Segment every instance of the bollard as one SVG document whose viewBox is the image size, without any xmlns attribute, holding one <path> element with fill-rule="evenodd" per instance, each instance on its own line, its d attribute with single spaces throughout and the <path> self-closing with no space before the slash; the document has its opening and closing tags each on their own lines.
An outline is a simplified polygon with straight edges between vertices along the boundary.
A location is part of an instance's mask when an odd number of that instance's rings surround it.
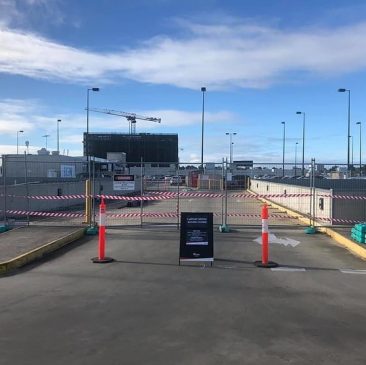
<svg viewBox="0 0 366 365">
<path fill-rule="evenodd" d="M 255 261 L 254 264 L 258 267 L 269 268 L 273 268 L 278 266 L 278 264 L 272 261 L 269 261 L 269 241 L 268 222 L 268 218 L 269 216 L 268 211 L 268 207 L 265 203 L 262 207 L 261 213 L 262 225 L 262 260 L 260 261 Z"/>
<path fill-rule="evenodd" d="M 107 257 L 105 255 L 105 247 L 106 241 L 105 237 L 106 211 L 106 206 L 104 202 L 104 198 L 102 197 L 101 203 L 99 209 L 99 234 L 98 253 L 98 257 L 92 258 L 93 263 L 108 263 L 114 261 L 113 258 Z"/>
<path fill-rule="evenodd" d="M 267 266 L 268 262 L 268 255 L 269 257 L 268 249 L 269 251 L 268 242 L 268 208 L 266 204 L 262 206 L 261 216 L 262 220 L 262 264 Z"/>
</svg>

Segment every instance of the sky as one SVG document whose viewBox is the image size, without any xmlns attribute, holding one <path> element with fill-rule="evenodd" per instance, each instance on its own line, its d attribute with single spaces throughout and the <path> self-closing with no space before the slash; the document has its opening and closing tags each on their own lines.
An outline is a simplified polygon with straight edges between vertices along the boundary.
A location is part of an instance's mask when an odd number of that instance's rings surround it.
<svg viewBox="0 0 366 365">
<path fill-rule="evenodd" d="M 178 133 L 180 162 L 199 162 L 201 158 L 202 96 L 201 87 L 206 87 L 204 114 L 204 162 L 219 162 L 230 155 L 230 139 L 228 133 L 233 133 L 233 159 L 267 163 L 282 162 L 283 132 L 285 126 L 285 162 L 292 162 L 302 154 L 303 114 L 297 115 L 297 111 L 305 112 L 305 161 L 315 158 L 318 163 L 347 163 L 348 111 L 348 93 L 336 92 L 340 87 L 351 91 L 351 130 L 354 164 L 359 163 L 360 127 L 356 122 L 361 122 L 361 138 L 366 132 L 366 2 L 353 0 L 184 0 L 0 0 L 0 154 L 17 153 L 17 139 L 19 152 L 24 153 L 26 140 L 31 154 L 47 145 L 49 150 L 57 150 L 57 120 L 61 119 L 59 126 L 60 153 L 75 156 L 82 155 L 82 141 L 86 126 L 86 101 L 88 88 L 99 87 L 99 92 L 90 92 L 90 107 L 117 110 L 161 119 L 161 124 L 137 120 L 136 133 Z M 128 121 L 122 117 L 89 112 L 89 132 L 128 133 Z M 366 159 L 366 142 L 362 154 L 362 160 Z"/>
</svg>

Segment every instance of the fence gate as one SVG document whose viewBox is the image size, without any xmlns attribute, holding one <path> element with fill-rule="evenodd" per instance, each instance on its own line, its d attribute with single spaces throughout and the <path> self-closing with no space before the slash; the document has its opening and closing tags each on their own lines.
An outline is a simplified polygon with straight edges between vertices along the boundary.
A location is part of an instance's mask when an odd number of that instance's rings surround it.
<svg viewBox="0 0 366 365">
<path fill-rule="evenodd" d="M 116 191 L 113 182 L 113 172 L 106 171 L 103 167 L 92 161 L 92 177 L 89 194 L 94 197 L 91 206 L 92 224 L 98 221 L 98 206 L 101 196 L 104 196 L 107 206 L 107 226 L 146 225 L 180 225 L 180 212 L 213 212 L 215 225 L 252 225 L 259 226 L 261 222 L 260 214 L 261 206 L 265 201 L 270 203 L 270 225 L 294 225 L 307 224 L 296 218 L 303 216 L 313 224 L 334 225 L 355 224 L 366 220 L 366 173 L 363 168 L 354 168 L 349 173 L 349 178 L 345 178 L 342 166 L 317 164 L 313 162 L 305 165 L 305 171 L 308 176 L 296 177 L 302 169 L 291 166 L 286 169 L 293 175 L 283 176 L 283 164 L 261 164 L 241 167 L 237 164 L 230 165 L 224 160 L 220 163 L 206 164 L 203 169 L 199 164 L 189 164 L 171 165 L 160 167 L 150 163 L 139 163 L 120 173 L 134 176 L 134 191 Z M 28 224 L 85 226 L 86 181 L 89 176 L 85 161 L 65 156 L 41 156 L 25 155 L 2 155 L 2 185 L 0 189 L 1 216 L 4 222 L 11 225 Z M 280 207 L 288 209 L 296 213 L 294 217 L 287 214 Z M 156 171 L 165 172 L 157 175 Z"/>
</svg>

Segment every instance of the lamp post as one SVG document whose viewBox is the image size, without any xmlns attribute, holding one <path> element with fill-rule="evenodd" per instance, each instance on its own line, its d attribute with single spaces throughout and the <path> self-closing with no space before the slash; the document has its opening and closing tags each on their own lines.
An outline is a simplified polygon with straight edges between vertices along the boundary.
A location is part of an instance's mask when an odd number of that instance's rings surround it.
<svg viewBox="0 0 366 365">
<path fill-rule="evenodd" d="M 230 155 L 229 154 L 230 158 L 230 166 L 232 165 L 233 161 L 233 147 L 232 136 L 234 136 L 238 133 L 234 132 L 233 133 L 229 132 L 226 132 L 225 134 L 230 136 L 230 147 L 229 151 Z"/>
<path fill-rule="evenodd" d="M 305 121 L 306 115 L 305 117 L 305 112 L 297 111 L 296 114 L 301 115 L 302 113 L 303 117 L 303 127 L 302 150 L 302 176 L 305 176 L 304 158 L 305 144 Z"/>
<path fill-rule="evenodd" d="M 350 164 L 350 131 L 351 105 L 351 93 L 350 89 L 340 88 L 339 87 L 338 92 L 348 92 L 348 123 L 347 142 L 347 175 L 349 174 Z"/>
<path fill-rule="evenodd" d="M 295 174 L 294 174 L 296 178 L 297 174 L 297 150 L 298 142 L 296 142 L 295 145 Z"/>
<path fill-rule="evenodd" d="M 360 129 L 359 138 L 359 164 L 360 172 L 360 176 L 362 176 L 362 172 L 361 155 L 361 151 L 362 139 L 361 126 L 361 122 L 357 122 L 356 125 L 359 125 L 359 131 Z"/>
<path fill-rule="evenodd" d="M 100 88 L 95 87 L 87 89 L 87 128 L 85 142 L 85 153 L 87 158 L 88 178 L 86 185 L 86 197 L 85 210 L 86 222 L 90 227 L 92 229 L 91 225 L 92 221 L 91 217 L 92 211 L 92 204 L 94 207 L 94 189 L 92 193 L 91 177 L 91 166 L 90 162 L 89 143 L 88 138 L 89 140 L 89 95 L 90 91 L 96 92 L 100 92 Z M 93 200 L 91 200 L 91 192 L 93 195 Z M 142 178 L 141 181 L 142 183 Z"/>
<path fill-rule="evenodd" d="M 95 87 L 91 88 L 88 88 L 87 91 L 87 127 L 85 145 L 87 159 L 88 171 L 88 179 L 90 182 L 91 172 L 90 165 L 89 146 L 88 137 L 89 139 L 89 92 L 91 91 L 95 92 L 99 92 L 100 89 Z"/>
<path fill-rule="evenodd" d="M 58 119 L 57 122 L 57 150 L 58 154 L 60 152 L 59 147 L 59 124 L 61 121 L 61 119 Z"/>
<path fill-rule="evenodd" d="M 350 138 L 351 140 L 350 144 L 351 142 L 351 164 L 353 168 L 353 137 L 351 134 Z"/>
<path fill-rule="evenodd" d="M 203 158 L 204 140 L 204 113 L 205 101 L 205 97 L 206 87 L 201 87 L 202 97 L 202 123 L 201 140 L 201 167 L 203 171 Z"/>
<path fill-rule="evenodd" d="M 285 174 L 285 127 L 286 123 L 284 121 L 280 123 L 283 125 L 283 168 L 282 175 L 284 178 Z"/>
<path fill-rule="evenodd" d="M 23 133 L 24 131 L 23 130 L 19 130 L 18 132 L 17 130 L 17 155 L 19 152 L 19 133 Z"/>
<path fill-rule="evenodd" d="M 51 135 L 48 134 L 41 136 L 45 138 L 46 151 L 47 149 L 47 138 Z"/>
</svg>

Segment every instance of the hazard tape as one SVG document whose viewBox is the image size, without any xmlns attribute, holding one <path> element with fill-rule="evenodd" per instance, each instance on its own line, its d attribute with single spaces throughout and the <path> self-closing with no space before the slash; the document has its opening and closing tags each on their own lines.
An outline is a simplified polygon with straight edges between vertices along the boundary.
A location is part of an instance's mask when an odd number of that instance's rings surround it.
<svg viewBox="0 0 366 365">
<path fill-rule="evenodd" d="M 110 195 L 95 195 L 95 198 L 102 199 L 120 201 L 156 201 L 183 198 L 223 198 L 224 194 L 218 193 L 184 192 L 177 193 L 175 192 L 151 192 L 149 196 L 132 196 Z M 266 199 L 277 198 L 286 198 L 309 197 L 312 195 L 307 193 L 295 194 L 258 194 L 236 193 L 228 195 L 230 198 L 253 199 L 258 199 L 262 198 Z M 53 195 L 32 195 L 28 197 L 29 199 L 38 200 L 61 200 L 84 199 L 88 197 L 92 198 L 92 195 L 74 194 L 70 195 L 57 196 Z M 366 200 L 366 195 L 332 195 L 320 194 L 316 196 L 319 197 L 347 200 L 355 200 L 362 201 Z M 26 198 L 28 196 L 7 195 L 8 197 L 15 198 Z"/>
<path fill-rule="evenodd" d="M 166 200 L 176 198 L 222 198 L 226 195 L 219 193 L 185 192 L 159 192 L 149 192 L 150 195 L 142 196 L 132 196 L 110 195 L 95 195 L 95 198 L 99 199 L 103 198 L 107 200 L 136 201 L 151 201 Z M 279 194 L 262 194 L 240 193 L 235 193 L 227 195 L 231 198 L 255 199 L 266 198 L 288 198 L 309 197 L 313 195 L 309 193 Z M 35 200 L 66 200 L 92 198 L 94 197 L 92 195 L 78 194 L 73 194 L 69 195 L 64 195 L 60 196 L 54 195 L 32 195 L 28 196 L 20 195 L 7 195 L 7 197 L 14 198 L 21 198 L 25 199 L 27 198 Z M 347 200 L 366 200 L 366 195 L 336 195 L 318 194 L 317 197 L 329 198 Z M 1 196 L 5 196 L 2 193 Z"/>
<path fill-rule="evenodd" d="M 354 195 L 333 195 L 332 197 L 335 199 L 358 200 L 366 200 L 366 195 L 360 195 L 362 196 Z"/>
<path fill-rule="evenodd" d="M 82 217 L 85 215 L 82 213 L 76 213 L 56 212 L 45 212 L 29 211 L 11 210 L 7 210 L 7 214 L 11 214 L 25 216 L 32 216 L 51 217 L 70 217 L 75 218 Z"/>
<path fill-rule="evenodd" d="M 22 210 L 7 210 L 7 214 L 11 214 L 21 216 L 53 217 L 54 218 L 80 218 L 85 216 L 84 213 L 55 212 L 24 211 Z M 107 214 L 107 217 L 112 219 L 115 218 L 139 218 L 143 217 L 154 218 L 177 218 L 178 216 L 177 212 L 139 212 L 135 213 Z M 318 221 L 330 222 L 335 223 L 352 224 L 364 222 L 365 221 L 359 220 L 353 220 L 334 218 L 333 219 L 321 217 L 316 217 L 315 220 Z M 262 216 L 260 214 L 238 213 L 228 213 L 227 217 L 240 217 L 259 218 Z M 296 219 L 302 216 L 295 216 L 293 217 L 285 215 L 277 214 L 272 214 L 269 219 Z M 223 215 L 220 213 L 214 213 L 214 217 L 220 217 Z"/>
<path fill-rule="evenodd" d="M 59 196 L 49 195 L 39 196 L 33 195 L 29 196 L 30 199 L 41 200 L 62 200 L 79 199 L 83 199 L 87 197 L 87 195 L 79 194 L 74 194 L 70 195 Z M 93 196 L 88 196 L 91 197 Z"/>
<path fill-rule="evenodd" d="M 161 218 L 177 218 L 179 213 L 173 212 L 168 212 L 164 213 L 160 212 L 146 212 L 142 213 L 140 212 L 138 213 L 129 213 L 109 214 L 106 215 L 110 218 L 138 218 L 142 217 Z M 260 214 L 237 213 L 228 213 L 227 216 L 230 217 L 242 217 L 261 218 Z M 276 219 L 295 219 L 298 217 L 292 217 L 284 215 L 279 215 L 271 215 L 271 218 Z M 220 213 L 212 213 L 216 217 L 220 217 L 223 215 Z"/>
<path fill-rule="evenodd" d="M 146 212 L 144 213 L 131 213 L 111 214 L 107 214 L 108 219 L 109 218 L 138 218 L 142 217 L 159 218 L 177 218 L 177 213 L 172 212 L 162 213 Z"/>
<path fill-rule="evenodd" d="M 23 216 L 31 216 L 50 217 L 61 218 L 68 217 L 75 218 L 84 217 L 84 213 L 55 212 L 23 211 L 25 210 L 7 210 L 7 214 L 11 214 Z M 112 218 L 138 218 L 143 217 L 158 218 L 178 218 L 178 212 L 137 212 L 135 213 L 122 213 L 116 214 L 112 213 L 108 214 L 107 212 L 107 217 Z M 262 216 L 259 214 L 237 213 L 228 213 L 227 216 L 230 217 L 244 217 L 259 218 Z M 289 219 L 290 217 L 282 215 L 275 215 L 270 216 L 275 219 Z M 220 213 L 214 213 L 214 217 L 220 217 L 223 215 Z"/>
</svg>

